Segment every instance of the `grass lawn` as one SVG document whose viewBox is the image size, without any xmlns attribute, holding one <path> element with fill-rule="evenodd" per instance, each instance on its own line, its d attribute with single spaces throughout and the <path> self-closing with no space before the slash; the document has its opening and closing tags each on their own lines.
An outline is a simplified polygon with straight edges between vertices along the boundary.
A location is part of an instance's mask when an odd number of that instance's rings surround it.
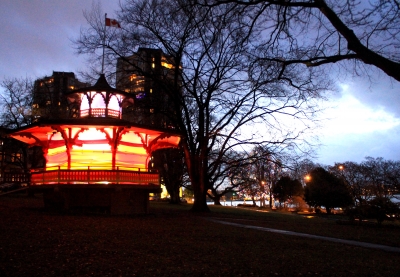
<svg viewBox="0 0 400 277">
<path fill-rule="evenodd" d="M 339 225 L 334 218 L 308 218 L 298 215 L 276 212 L 260 212 L 228 207 L 211 207 L 212 212 L 198 215 L 189 212 L 190 205 L 171 205 L 167 203 L 152 203 L 150 215 L 116 216 L 93 214 L 58 214 L 44 211 L 40 194 L 31 199 L 23 194 L 12 194 L 0 197 L 0 276 L 272 276 L 398 276 L 400 269 L 400 254 L 387 252 L 330 242 L 283 235 L 224 225 L 208 221 L 210 217 L 241 223 L 300 232 L 376 243 L 400 247 L 400 227 L 394 223 L 385 224 L 381 227 L 367 226 Z"/>
</svg>

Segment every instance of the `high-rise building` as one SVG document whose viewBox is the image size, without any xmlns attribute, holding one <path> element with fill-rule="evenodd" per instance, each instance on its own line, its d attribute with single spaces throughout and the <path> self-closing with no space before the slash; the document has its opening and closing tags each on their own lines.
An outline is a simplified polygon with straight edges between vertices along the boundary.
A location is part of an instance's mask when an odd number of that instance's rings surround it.
<svg viewBox="0 0 400 277">
<path fill-rule="evenodd" d="M 71 91 L 88 86 L 88 84 L 78 80 L 73 72 L 59 72 L 53 71 L 53 75 L 36 80 L 34 85 L 32 113 L 33 117 L 33 122 L 37 121 L 41 118 L 62 118 L 69 117 L 69 112 L 67 102 L 65 95 Z"/>
<path fill-rule="evenodd" d="M 161 128 L 175 129 L 174 120 L 179 113 L 179 106 L 176 105 L 177 102 L 172 99 L 180 94 L 180 90 L 175 83 L 175 67 L 173 58 L 159 49 L 139 48 L 136 53 L 128 57 L 119 58 L 117 62 L 116 87 L 118 89 L 135 95 L 134 104 L 130 113 L 131 119 L 134 123 Z"/>
</svg>

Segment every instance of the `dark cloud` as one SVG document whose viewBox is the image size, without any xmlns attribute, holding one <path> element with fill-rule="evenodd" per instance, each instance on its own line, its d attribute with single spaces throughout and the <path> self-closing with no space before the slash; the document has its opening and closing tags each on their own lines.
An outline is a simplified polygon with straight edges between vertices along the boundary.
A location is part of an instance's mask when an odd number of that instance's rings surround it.
<svg viewBox="0 0 400 277">
<path fill-rule="evenodd" d="M 366 105 L 367 105 L 375 109 L 381 108 L 385 109 L 388 113 L 392 113 L 399 117 L 400 117 L 400 83 L 396 81 L 381 73 L 381 74 L 378 73 L 376 77 L 371 80 L 369 79 L 356 78 L 349 82 L 349 86 L 351 89 L 354 96 Z"/>
</svg>

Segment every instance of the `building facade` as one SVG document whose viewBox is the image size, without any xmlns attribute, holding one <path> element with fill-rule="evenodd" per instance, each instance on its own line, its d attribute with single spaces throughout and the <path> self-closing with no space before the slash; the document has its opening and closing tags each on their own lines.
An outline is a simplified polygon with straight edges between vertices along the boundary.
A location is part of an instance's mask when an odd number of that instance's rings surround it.
<svg viewBox="0 0 400 277">
<path fill-rule="evenodd" d="M 169 56 L 159 49 L 139 48 L 137 52 L 131 56 L 118 58 L 117 63 L 116 84 L 118 89 L 134 95 L 134 104 L 131 111 L 127 111 L 127 114 L 133 123 L 156 128 L 177 131 L 179 130 L 178 120 L 181 115 L 182 91 L 182 83 L 180 75 L 182 68 L 181 64 L 177 67 L 173 57 Z M 183 155 L 178 147 L 173 149 L 163 149 L 153 153 L 153 158 L 149 167 L 159 172 L 161 176 L 161 183 L 163 191 L 160 196 L 164 197 L 168 194 L 171 202 L 179 202 L 183 171 Z"/>
<path fill-rule="evenodd" d="M 36 122 L 41 118 L 67 118 L 71 112 L 69 109 L 66 97 L 66 94 L 77 89 L 90 86 L 89 84 L 79 81 L 73 72 L 61 72 L 53 71 L 53 75 L 36 80 L 34 84 L 32 114 L 32 121 Z"/>
<path fill-rule="evenodd" d="M 176 118 L 179 114 L 179 107 L 176 99 L 181 93 L 179 87 L 181 82 L 175 78 L 175 67 L 173 58 L 167 55 L 160 49 L 139 48 L 137 52 L 131 56 L 119 58 L 117 62 L 116 88 L 135 95 L 135 103 L 130 114 L 134 123 L 168 129 L 176 129 Z"/>
</svg>

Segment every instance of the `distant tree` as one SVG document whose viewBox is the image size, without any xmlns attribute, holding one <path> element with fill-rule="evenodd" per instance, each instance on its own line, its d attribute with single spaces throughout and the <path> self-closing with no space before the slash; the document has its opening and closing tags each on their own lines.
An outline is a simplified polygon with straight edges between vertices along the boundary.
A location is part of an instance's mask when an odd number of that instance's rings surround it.
<svg viewBox="0 0 400 277">
<path fill-rule="evenodd" d="M 289 201 L 293 200 L 294 197 L 299 196 L 303 196 L 304 192 L 303 186 L 302 185 L 300 181 L 296 179 L 292 179 L 288 176 L 282 176 L 272 187 L 272 192 L 273 194 L 275 199 L 278 199 L 280 203 L 285 203 Z"/>
<path fill-rule="evenodd" d="M 320 167 L 319 167 L 309 172 L 310 179 L 306 183 L 304 194 L 304 198 L 308 205 L 315 207 L 319 207 L 323 206 L 326 208 L 327 214 L 331 214 L 331 209 L 337 207 L 346 207 L 353 204 L 353 201 L 349 191 L 343 180 L 337 177 L 333 174 Z"/>
<path fill-rule="evenodd" d="M 305 178 L 309 172 L 318 167 L 323 167 L 307 159 L 303 159 L 298 161 L 296 160 L 290 165 L 290 169 L 287 173 L 289 174 L 292 179 L 296 179 L 301 181 L 304 186 L 304 182 Z"/>
<path fill-rule="evenodd" d="M 214 174 L 209 174 L 209 189 L 207 193 L 207 196 L 214 201 L 214 205 L 221 205 L 220 200 L 224 195 L 243 190 L 244 184 L 248 185 L 250 180 L 248 172 L 243 171 L 244 168 L 248 168 L 251 162 L 248 158 L 246 152 L 239 152 L 232 150 L 228 151 L 225 151 L 223 155 L 219 155 L 219 151 L 213 151 L 210 155 L 210 160 L 211 166 L 214 170 Z"/>
<path fill-rule="evenodd" d="M 266 198 L 270 197 L 269 204 L 272 208 L 272 187 L 278 180 L 281 175 L 283 166 L 281 158 L 285 158 L 282 153 L 278 153 L 276 149 L 272 149 L 262 145 L 258 145 L 252 149 L 249 153 L 245 152 L 241 154 L 243 158 L 237 165 L 237 168 L 233 168 L 229 177 L 231 181 L 238 185 L 236 191 L 240 191 L 243 195 L 252 199 L 254 205 L 257 198 L 261 201 L 260 205 L 264 206 Z"/>
<path fill-rule="evenodd" d="M 366 204 L 364 202 L 369 201 L 375 198 L 385 198 L 390 199 L 395 198 L 400 190 L 399 183 L 400 185 L 400 162 L 396 161 L 386 160 L 382 158 L 378 158 L 366 157 L 365 161 L 358 163 L 353 162 L 337 163 L 334 166 L 330 167 L 330 171 L 334 173 L 338 177 L 345 181 L 350 190 L 356 205 Z"/>
<path fill-rule="evenodd" d="M 0 115 L 0 123 L 2 127 L 10 129 L 19 128 L 28 125 L 32 122 L 32 112 L 33 94 L 33 90 L 34 84 L 32 80 L 28 78 L 13 78 L 11 79 L 6 79 L 2 81 L 1 86 L 3 90 L 0 94 L 0 106 L 1 110 Z"/>
<path fill-rule="evenodd" d="M 0 121 L 1 127 L 10 130 L 23 127 L 30 124 L 32 121 L 32 107 L 33 83 L 31 79 L 27 78 L 13 78 L 3 80 L 1 84 L 2 91 L 0 94 Z M 4 159 L 1 163 L 1 172 L 4 176 L 5 172 L 16 170 L 28 177 L 31 164 L 34 161 L 30 159 L 28 146 L 16 140 L 8 138 L 3 138 L 2 144 Z M 35 156 L 35 161 L 41 160 L 42 156 Z M 8 153 L 9 156 L 5 155 Z"/>
<path fill-rule="evenodd" d="M 353 162 L 346 162 L 342 163 L 335 163 L 334 166 L 330 167 L 330 171 L 336 175 L 339 178 L 343 180 L 349 189 L 353 199 L 354 205 L 358 206 L 369 200 L 374 196 L 370 194 L 370 191 L 367 184 L 365 175 L 365 171 L 361 165 L 357 163 Z"/>
<path fill-rule="evenodd" d="M 366 160 L 361 163 L 364 173 L 364 179 L 368 187 L 369 192 L 375 197 L 381 197 L 390 199 L 392 196 L 398 192 L 400 177 L 399 173 L 400 171 L 398 161 L 397 163 L 392 161 L 385 160 L 381 157 L 378 158 L 366 157 Z"/>
<path fill-rule="evenodd" d="M 381 224 L 384 220 L 388 220 L 390 218 L 396 218 L 398 219 L 400 215 L 400 209 L 398 205 L 394 203 L 389 199 L 385 197 L 377 197 L 373 199 L 372 199 L 367 203 L 369 207 L 370 211 L 370 212 L 369 216 L 374 218 L 377 220 L 378 224 Z"/>
</svg>

